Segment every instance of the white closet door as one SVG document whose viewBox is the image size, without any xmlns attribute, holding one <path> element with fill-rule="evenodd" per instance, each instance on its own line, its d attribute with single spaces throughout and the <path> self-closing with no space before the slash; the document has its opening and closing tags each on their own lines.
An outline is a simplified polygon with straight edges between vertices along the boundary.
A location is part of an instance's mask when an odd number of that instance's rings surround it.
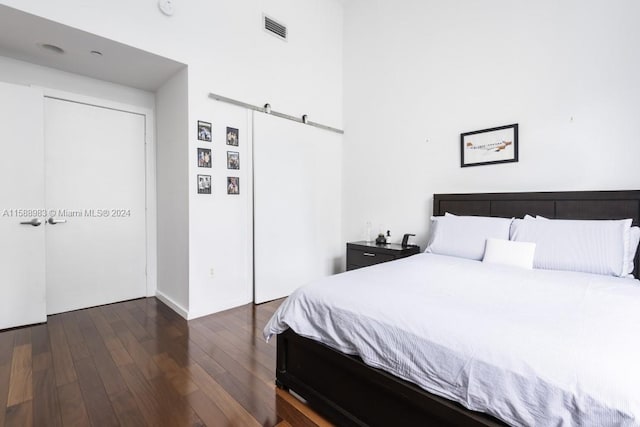
<svg viewBox="0 0 640 427">
<path fill-rule="evenodd" d="M 45 303 L 44 236 L 43 214 L 40 210 L 44 208 L 43 173 L 43 101 L 41 92 L 28 87 L 0 83 L 0 329 L 8 328 L 46 321 Z M 33 220 L 37 226 L 22 223 Z"/>
<path fill-rule="evenodd" d="M 47 313 L 51 314 L 146 296 L 145 163 L 145 117 L 141 115 L 73 102 L 47 98 L 45 105 L 46 207 L 57 212 L 51 218 L 59 223 L 46 223 L 46 251 Z"/>
<path fill-rule="evenodd" d="M 341 178 L 342 172 L 341 135 L 264 114 L 255 114 L 254 127 L 254 301 L 259 303 L 287 296 L 297 288 L 314 279 L 332 274 L 339 270 L 344 250 L 341 234 Z"/>
</svg>

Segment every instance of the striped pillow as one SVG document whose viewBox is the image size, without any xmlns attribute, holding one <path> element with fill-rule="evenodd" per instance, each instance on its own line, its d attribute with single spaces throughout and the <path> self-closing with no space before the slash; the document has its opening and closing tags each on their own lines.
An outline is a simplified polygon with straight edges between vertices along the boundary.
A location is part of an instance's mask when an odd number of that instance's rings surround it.
<svg viewBox="0 0 640 427">
<path fill-rule="evenodd" d="M 622 277 L 628 275 L 628 252 L 630 235 L 631 219 L 623 220 L 548 220 L 542 221 L 520 220 L 514 220 L 511 229 L 510 240 L 536 243 L 536 248 L 534 260 L 534 268 L 545 269 L 575 271 Z"/>
<path fill-rule="evenodd" d="M 512 219 L 475 216 L 456 216 L 448 213 L 444 216 L 437 216 L 431 217 L 432 223 L 428 245 L 424 252 L 477 260 L 483 260 L 487 238 L 494 238 L 508 240 Z"/>
</svg>

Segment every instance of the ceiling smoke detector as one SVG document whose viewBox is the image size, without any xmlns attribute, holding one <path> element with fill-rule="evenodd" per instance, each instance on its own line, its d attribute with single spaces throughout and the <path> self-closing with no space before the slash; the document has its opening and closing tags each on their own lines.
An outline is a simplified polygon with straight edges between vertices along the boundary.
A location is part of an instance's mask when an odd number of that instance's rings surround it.
<svg viewBox="0 0 640 427">
<path fill-rule="evenodd" d="M 175 8 L 172 0 L 158 0 L 158 6 L 160 10 L 164 15 L 168 16 L 172 16 L 175 12 Z"/>
</svg>

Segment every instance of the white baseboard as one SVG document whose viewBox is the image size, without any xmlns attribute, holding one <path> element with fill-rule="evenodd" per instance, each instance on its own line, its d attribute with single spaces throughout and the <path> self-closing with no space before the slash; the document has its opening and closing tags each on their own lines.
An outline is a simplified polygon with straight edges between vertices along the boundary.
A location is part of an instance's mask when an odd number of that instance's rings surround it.
<svg viewBox="0 0 640 427">
<path fill-rule="evenodd" d="M 245 298 L 221 302 L 212 306 L 207 307 L 204 311 L 196 312 L 192 311 L 190 312 L 165 294 L 158 290 L 157 290 L 155 296 L 165 304 L 186 320 L 190 320 L 205 316 L 247 304 L 253 301 L 249 298 Z"/>
<path fill-rule="evenodd" d="M 203 310 L 193 311 L 195 310 L 190 311 L 188 315 L 187 319 L 190 320 L 202 317 L 213 314 L 233 308 L 247 304 L 253 301 L 249 298 L 245 297 L 245 298 L 223 301 L 213 305 L 210 305 Z"/>
<path fill-rule="evenodd" d="M 162 292 L 158 290 L 156 292 L 156 297 L 161 301 L 168 306 L 178 314 L 185 319 L 189 320 L 189 314 L 187 310 L 179 304 L 174 301 Z"/>
</svg>

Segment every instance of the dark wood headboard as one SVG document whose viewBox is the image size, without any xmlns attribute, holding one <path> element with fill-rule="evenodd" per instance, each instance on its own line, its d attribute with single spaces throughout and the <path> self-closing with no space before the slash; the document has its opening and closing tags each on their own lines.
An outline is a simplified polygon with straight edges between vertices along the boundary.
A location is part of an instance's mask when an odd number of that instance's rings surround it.
<svg viewBox="0 0 640 427">
<path fill-rule="evenodd" d="M 525 214 L 542 216 L 555 219 L 621 219 L 632 218 L 634 225 L 640 225 L 640 190 L 628 191 L 591 191 L 557 192 L 490 193 L 464 194 L 434 194 L 433 209 L 433 215 L 443 215 L 447 212 L 458 215 L 467 215 L 522 218 Z M 636 254 L 634 276 L 639 278 L 640 251 Z"/>
</svg>

